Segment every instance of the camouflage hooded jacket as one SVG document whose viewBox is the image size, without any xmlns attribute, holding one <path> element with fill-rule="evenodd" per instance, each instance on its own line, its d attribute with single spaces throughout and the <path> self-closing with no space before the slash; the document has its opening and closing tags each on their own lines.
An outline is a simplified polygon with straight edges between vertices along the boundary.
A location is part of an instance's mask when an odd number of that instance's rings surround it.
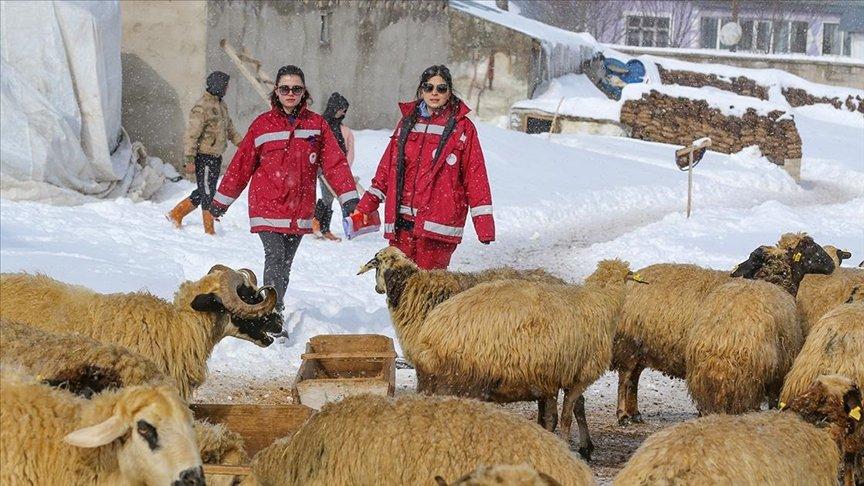
<svg viewBox="0 0 864 486">
<path fill-rule="evenodd" d="M 230 139 L 235 146 L 241 142 L 242 136 L 236 131 L 230 118 L 225 104 L 216 96 L 206 91 L 192 108 L 184 139 L 184 156 L 193 156 L 199 153 L 217 156 L 221 156 L 227 146 L 227 139 Z"/>
</svg>

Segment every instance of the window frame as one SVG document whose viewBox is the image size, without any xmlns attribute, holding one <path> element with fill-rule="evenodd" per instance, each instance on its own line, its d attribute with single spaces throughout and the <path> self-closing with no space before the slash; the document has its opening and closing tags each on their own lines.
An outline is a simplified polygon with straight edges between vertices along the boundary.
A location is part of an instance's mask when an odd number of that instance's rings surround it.
<svg viewBox="0 0 864 486">
<path fill-rule="evenodd" d="M 650 47 L 667 48 L 672 47 L 673 22 L 674 20 L 671 14 L 667 15 L 660 15 L 653 13 L 626 11 L 623 13 L 624 21 L 624 39 L 625 45 L 636 47 Z M 630 18 L 639 18 L 639 25 L 634 32 L 638 34 L 639 43 L 634 45 L 628 42 L 631 34 Z M 666 46 L 657 46 L 658 35 L 660 30 L 666 30 Z M 646 30 L 651 32 L 652 38 L 652 46 L 644 45 L 643 40 Z M 642 19 L 650 18 L 655 20 L 655 25 L 651 27 L 644 27 Z M 661 29 L 656 21 L 661 19 L 666 19 L 668 23 L 667 27 Z"/>
<path fill-rule="evenodd" d="M 320 17 L 319 45 L 323 47 L 330 46 L 332 41 L 332 11 L 322 11 Z"/>
<path fill-rule="evenodd" d="M 840 29 L 840 22 L 827 22 L 823 21 L 822 23 L 820 49 L 820 54 L 824 56 L 830 56 L 851 57 L 851 34 Z M 837 52 L 825 53 L 825 29 L 826 25 L 831 25 L 836 26 L 835 34 L 836 36 L 835 40 L 839 42 L 839 45 L 834 45 L 834 49 L 831 50 Z"/>
</svg>

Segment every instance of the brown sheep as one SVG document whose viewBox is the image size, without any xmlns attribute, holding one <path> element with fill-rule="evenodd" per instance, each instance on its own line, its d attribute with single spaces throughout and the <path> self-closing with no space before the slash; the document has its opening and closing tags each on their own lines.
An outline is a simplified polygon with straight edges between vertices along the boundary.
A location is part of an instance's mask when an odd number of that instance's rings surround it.
<svg viewBox="0 0 864 486">
<path fill-rule="evenodd" d="M 428 313 L 442 302 L 463 291 L 485 282 L 511 279 L 564 285 L 565 281 L 541 269 L 519 271 L 505 267 L 473 273 L 462 273 L 443 270 L 422 270 L 396 247 L 387 247 L 376 253 L 375 257 L 361 268 L 358 275 L 375 269 L 376 292 L 387 295 L 387 304 L 396 334 L 405 356 L 409 361 L 413 362 L 412 350 L 417 348 L 414 344 Z M 538 420 L 543 425 L 554 429 L 558 414 L 551 415 L 549 424 L 544 422 L 550 414 L 539 414 Z M 551 411 L 558 407 L 556 400 L 543 404 L 543 408 Z M 418 370 L 418 385 L 429 380 Z"/>
<path fill-rule="evenodd" d="M 0 318 L 0 359 L 3 363 L 21 366 L 29 373 L 50 381 L 52 385 L 67 389 L 73 393 L 88 397 L 105 389 L 144 384 L 172 383 L 152 361 L 121 346 L 101 343 L 84 335 L 57 333 Z"/>
<path fill-rule="evenodd" d="M 95 485 L 164 484 L 203 485 L 202 463 L 195 443 L 191 414 L 173 387 L 145 385 L 99 394 L 90 400 L 38 383 L 33 377 L 4 366 L 0 368 L 0 434 L 0 484 L 91 484 Z"/>
<path fill-rule="evenodd" d="M 363 395 L 328 404 L 308 420 L 293 437 L 281 439 L 256 454 L 252 461 L 253 475 L 244 480 L 243 485 L 396 485 L 434 484 L 435 476 L 457 477 L 484 464 L 512 465 L 527 464 L 539 471 L 553 476 L 563 485 L 577 486 L 594 484 L 591 470 L 558 439 L 537 425 L 490 404 L 456 398 L 405 396 L 395 400 L 379 396 Z"/>
<path fill-rule="evenodd" d="M 273 312 L 276 300 L 272 287 L 257 289 L 253 274 L 249 270 L 235 271 L 217 264 L 199 281 L 181 283 L 172 303 L 144 292 L 125 294 L 99 294 L 83 287 L 65 284 L 42 275 L 16 274 L 0 274 L 0 316 L 36 327 L 56 332 L 78 332 L 101 342 L 121 345 L 154 361 L 161 370 L 173 379 L 184 398 L 189 398 L 193 390 L 205 380 L 207 359 L 215 346 L 223 337 L 231 336 L 250 341 L 264 348 L 274 341 L 267 333 L 281 332 L 281 316 Z"/>
<path fill-rule="evenodd" d="M 861 393 L 857 386 L 846 377 L 833 375 L 820 377 L 805 394 L 793 400 L 786 411 L 776 410 L 739 415 L 711 415 L 672 426 L 648 437 L 615 478 L 615 485 L 694 484 L 798 484 L 835 486 L 842 452 L 847 449 L 846 440 L 861 433 Z"/>
<path fill-rule="evenodd" d="M 803 343 L 802 330 L 794 299 L 783 288 L 766 282 L 742 279 L 733 279 L 712 291 L 701 304 L 693 320 L 685 349 L 686 379 L 688 389 L 701 414 L 718 413 L 734 414 L 759 410 L 764 397 L 768 396 L 769 404 L 776 405 L 784 378 Z"/>
<path fill-rule="evenodd" d="M 857 286 L 864 286 L 864 270 L 857 268 L 840 267 L 842 261 L 851 257 L 850 253 L 826 244 L 825 249 L 835 262 L 836 268 L 830 275 L 807 275 L 802 281 L 796 297 L 796 302 L 804 318 L 805 334 L 819 321 L 822 316 L 835 307 L 844 303 L 848 297 L 852 289 Z"/>
<path fill-rule="evenodd" d="M 526 464 L 521 465 L 509 465 L 483 466 L 473 472 L 462 477 L 455 481 L 451 486 L 496 486 L 500 485 L 515 486 L 560 486 L 559 482 L 547 474 L 538 471 Z M 442 476 L 436 476 L 435 480 L 439 486 L 449 486 Z"/>
<path fill-rule="evenodd" d="M 619 260 L 603 260 L 582 285 L 563 285 L 507 280 L 486 283 L 465 291 L 440 304 L 429 313 L 418 334 L 412 351 L 418 375 L 428 379 L 427 383 L 418 382 L 418 391 L 475 398 L 503 403 L 532 400 L 538 400 L 541 415 L 556 413 L 559 390 L 564 389 L 564 400 L 561 412 L 560 435 L 568 444 L 574 409 L 580 433 L 579 451 L 587 460 L 593 448 L 584 414 L 584 399 L 581 394 L 608 369 L 611 358 L 611 344 L 624 296 L 626 280 L 634 278 L 627 263 Z M 550 401 L 556 405 L 550 410 L 542 407 Z"/>
<path fill-rule="evenodd" d="M 652 285 L 643 286 L 629 283 L 620 321 L 613 345 L 612 369 L 617 371 L 619 376 L 617 417 L 620 425 L 643 421 L 638 409 L 638 382 L 641 372 L 646 368 L 653 368 L 672 377 L 682 378 L 686 376 L 686 348 L 693 320 L 703 301 L 714 289 L 731 280 L 729 273 L 683 264 L 655 264 L 636 272 Z M 787 290 L 797 287 L 806 273 L 830 273 L 834 267 L 830 256 L 806 234 L 784 234 L 778 243 L 779 252 L 769 251 L 770 247 L 760 247 L 753 251 L 747 261 L 740 264 L 732 275 L 769 281 L 780 285 Z"/>
</svg>

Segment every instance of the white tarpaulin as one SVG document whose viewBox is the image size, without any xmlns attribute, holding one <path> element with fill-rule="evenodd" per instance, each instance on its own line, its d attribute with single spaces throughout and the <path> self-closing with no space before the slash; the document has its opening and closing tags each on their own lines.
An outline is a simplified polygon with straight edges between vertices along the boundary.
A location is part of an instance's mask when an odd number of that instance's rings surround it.
<svg viewBox="0 0 864 486">
<path fill-rule="evenodd" d="M 142 149 L 133 147 L 121 124 L 121 101 L 122 77 L 120 55 L 121 31 L 120 7 L 117 1 L 71 1 L 21 2 L 1 1 L 0 6 L 0 96 L 2 125 L 0 132 L 0 184 L 3 198 L 47 201 L 57 203 L 78 203 L 93 198 L 128 196 L 137 199 L 149 197 L 164 182 L 163 165 L 160 160 L 147 157 Z"/>
</svg>

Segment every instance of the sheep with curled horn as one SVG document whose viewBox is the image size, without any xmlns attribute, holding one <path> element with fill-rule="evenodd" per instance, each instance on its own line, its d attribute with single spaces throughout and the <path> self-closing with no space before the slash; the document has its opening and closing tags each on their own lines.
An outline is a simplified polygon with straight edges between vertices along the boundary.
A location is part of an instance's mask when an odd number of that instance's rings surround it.
<svg viewBox="0 0 864 486">
<path fill-rule="evenodd" d="M 835 263 L 835 269 L 830 275 L 806 275 L 802 281 L 796 296 L 796 303 L 803 316 L 805 329 L 805 334 L 809 333 L 811 328 L 827 313 L 838 305 L 843 305 L 854 287 L 859 286 L 864 286 L 864 270 L 853 267 L 841 267 L 842 262 L 852 257 L 851 253 L 826 244 L 825 249 Z"/>
<path fill-rule="evenodd" d="M 201 459 L 195 441 L 191 413 L 174 388 L 166 385 L 140 385 L 100 394 L 89 400 L 38 382 L 35 377 L 2 365 L 0 369 L 0 459 L 0 484 L 149 485 L 167 485 L 202 486 L 204 482 Z"/>
<path fill-rule="evenodd" d="M 36 327 L 57 332 L 77 332 L 101 342 L 121 345 L 150 359 L 176 383 L 182 397 L 187 398 L 206 378 L 207 360 L 216 344 L 225 337 L 230 336 L 249 341 L 265 348 L 274 341 L 270 334 L 281 332 L 282 318 L 275 312 L 276 294 L 273 288 L 268 286 L 257 288 L 254 274 L 248 270 L 235 271 L 222 265 L 215 265 L 201 280 L 182 282 L 171 303 L 145 292 L 108 294 L 101 294 L 80 286 L 63 283 L 46 276 L 22 273 L 0 275 L 0 316 Z"/>
<path fill-rule="evenodd" d="M 406 358 L 413 362 L 413 350 L 418 349 L 415 344 L 423 323 L 429 312 L 442 302 L 463 291 L 485 282 L 510 279 L 553 284 L 563 284 L 567 282 L 542 269 L 518 270 L 507 267 L 495 268 L 473 273 L 454 272 L 446 270 L 422 270 L 399 249 L 391 246 L 378 251 L 375 256 L 359 270 L 358 276 L 375 269 L 375 291 L 380 294 L 386 294 L 388 307 L 395 331 Z M 554 429 L 558 414 L 552 416 L 546 424 L 547 413 L 537 417 L 541 426 Z M 418 391 L 422 391 L 427 381 L 418 369 Z M 551 399 L 545 408 L 554 411 L 557 407 L 557 403 Z"/>
<path fill-rule="evenodd" d="M 685 378 L 687 373 L 686 356 L 693 323 L 705 300 L 714 290 L 737 277 L 763 280 L 780 285 L 785 291 L 793 296 L 804 275 L 811 273 L 829 274 L 835 268 L 828 253 L 809 236 L 803 233 L 782 235 L 776 247 L 777 251 L 768 251 L 771 247 L 765 246 L 757 248 L 730 276 L 729 272 L 704 268 L 690 264 L 663 263 L 651 265 L 637 271 L 651 286 L 628 284 L 627 294 L 613 344 L 612 368 L 619 374 L 617 418 L 620 425 L 643 421 L 638 408 L 638 383 L 641 372 L 646 368 L 652 368 L 674 378 Z"/>
</svg>

